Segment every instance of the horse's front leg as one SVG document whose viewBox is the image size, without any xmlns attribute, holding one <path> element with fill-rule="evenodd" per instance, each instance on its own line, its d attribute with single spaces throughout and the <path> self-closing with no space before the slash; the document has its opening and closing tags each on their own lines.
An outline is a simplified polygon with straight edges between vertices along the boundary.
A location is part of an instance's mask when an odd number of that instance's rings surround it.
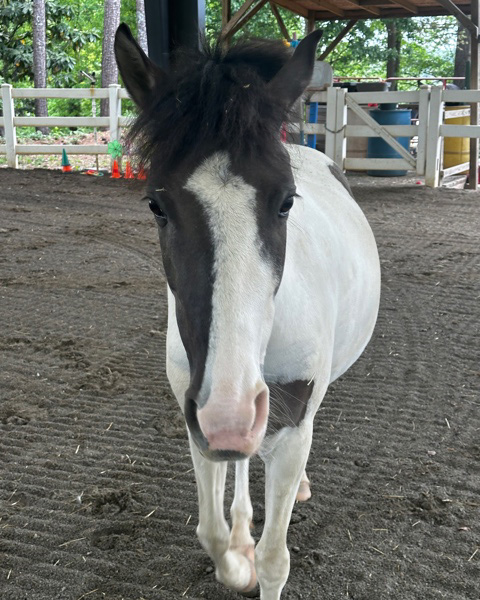
<svg viewBox="0 0 480 600">
<path fill-rule="evenodd" d="M 235 490 L 234 499 L 231 508 L 232 529 L 230 537 L 230 550 L 234 552 L 239 553 L 247 558 L 250 564 L 251 570 L 251 577 L 248 586 L 242 591 L 245 593 L 256 591 L 256 574 L 254 566 L 254 555 L 255 543 L 251 533 L 253 511 L 249 491 L 249 459 L 235 462 Z"/>
<path fill-rule="evenodd" d="M 239 513 L 235 513 L 234 522 L 234 530 L 236 534 L 231 541 L 229 528 L 224 516 L 224 490 L 227 467 L 227 462 L 213 462 L 206 459 L 201 455 L 194 442 L 190 438 L 190 446 L 197 484 L 199 503 L 199 523 L 197 529 L 197 535 L 203 547 L 215 563 L 216 569 L 216 578 L 226 586 L 238 592 L 249 592 L 256 584 L 255 572 L 252 561 L 252 556 L 248 557 L 243 548 L 244 543 L 250 544 L 250 540 L 243 535 L 244 528 L 240 524 L 242 519 Z"/>
<path fill-rule="evenodd" d="M 265 524 L 262 536 L 255 550 L 255 564 L 261 592 L 261 600 L 279 600 L 283 588 L 287 580 L 290 568 L 290 557 L 287 547 L 287 532 L 298 488 L 304 472 L 312 441 L 312 422 L 304 420 L 299 427 L 282 429 L 274 448 L 266 456 L 262 456 L 266 466 Z"/>
</svg>

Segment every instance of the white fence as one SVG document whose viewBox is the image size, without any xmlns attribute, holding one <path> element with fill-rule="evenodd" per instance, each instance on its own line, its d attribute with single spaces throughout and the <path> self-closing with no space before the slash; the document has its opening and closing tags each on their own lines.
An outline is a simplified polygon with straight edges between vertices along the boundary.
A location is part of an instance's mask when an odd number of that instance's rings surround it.
<svg viewBox="0 0 480 600">
<path fill-rule="evenodd" d="M 5 135 L 5 144 L 0 146 L 0 155 L 6 155 L 8 167 L 18 168 L 18 155 L 49 154 L 61 154 L 64 148 L 68 154 L 107 154 L 107 145 L 103 144 L 84 145 L 26 144 L 18 144 L 15 128 L 24 126 L 73 127 L 105 127 L 109 129 L 111 140 L 121 139 L 121 127 L 128 124 L 128 119 L 122 116 L 121 106 L 122 100 L 129 98 L 127 91 L 116 84 L 110 84 L 109 88 L 69 89 L 47 88 L 14 88 L 8 84 L 2 84 L 3 117 L 0 117 L 0 127 L 4 127 Z M 14 100 L 21 98 L 53 98 L 76 99 L 109 99 L 109 117 L 15 117 Z"/>
<path fill-rule="evenodd" d="M 325 135 L 325 152 L 344 170 L 413 170 L 419 175 L 425 175 L 426 186 L 437 187 L 443 176 L 469 169 L 466 163 L 446 170 L 442 169 L 442 146 L 444 137 L 480 138 L 480 125 L 444 125 L 444 102 L 468 104 L 480 102 L 480 90 L 443 90 L 438 87 L 423 86 L 420 90 L 411 92 L 366 92 L 348 93 L 345 89 L 332 87 L 325 91 L 307 90 L 308 101 L 326 104 L 326 124 L 301 123 L 299 129 L 305 134 L 316 134 Z M 109 127 L 111 140 L 120 139 L 122 126 L 127 125 L 128 119 L 122 116 L 122 100 L 129 98 L 126 90 L 115 84 L 105 89 L 19 89 L 14 89 L 10 84 L 2 84 L 3 115 L 0 119 L 0 125 L 5 131 L 5 144 L 0 146 L 0 154 L 6 154 L 8 166 L 17 168 L 18 155 L 35 154 L 61 154 L 63 149 L 72 154 L 107 154 L 106 144 L 85 145 L 18 144 L 16 136 L 16 127 L 28 126 L 99 127 Z M 18 98 L 39 98 L 51 98 L 99 99 L 109 98 L 109 117 L 15 117 L 14 100 Z M 372 104 L 393 103 L 418 105 L 418 124 L 381 126 L 361 106 Z M 400 158 L 352 158 L 347 156 L 346 147 L 347 138 L 381 137 L 399 154 Z M 416 158 L 395 139 L 395 137 L 418 137 Z M 356 114 L 363 124 L 347 125 L 348 110 Z"/>
<path fill-rule="evenodd" d="M 444 120 L 458 115 L 453 111 L 445 114 L 445 102 L 467 105 L 480 102 L 480 90 L 444 90 L 439 87 L 422 86 L 421 90 L 408 92 L 364 92 L 348 93 L 345 89 L 331 87 L 325 91 L 317 92 L 313 90 L 308 94 L 308 101 L 326 104 L 326 124 L 305 123 L 300 125 L 300 129 L 306 134 L 316 134 L 325 135 L 325 153 L 331 158 L 344 170 L 413 170 L 419 175 L 424 175 L 426 186 L 437 187 L 443 177 L 468 170 L 471 163 L 465 162 L 447 169 L 443 169 L 443 138 L 480 138 L 480 125 L 452 125 L 444 124 Z M 393 104 L 418 105 L 418 124 L 382 126 L 377 123 L 362 107 L 369 104 Z M 351 158 L 347 156 L 347 138 L 380 137 L 399 154 L 400 158 Z M 416 157 L 403 147 L 395 138 L 418 136 Z M 364 123 L 361 125 L 348 125 L 347 120 L 348 110 L 352 111 Z M 477 177 L 472 179 L 476 186 Z"/>
</svg>

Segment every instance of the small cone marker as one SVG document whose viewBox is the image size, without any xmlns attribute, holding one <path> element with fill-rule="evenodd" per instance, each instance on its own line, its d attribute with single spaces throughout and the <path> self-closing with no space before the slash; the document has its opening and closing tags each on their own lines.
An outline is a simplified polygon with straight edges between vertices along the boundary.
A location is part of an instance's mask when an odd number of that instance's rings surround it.
<svg viewBox="0 0 480 600">
<path fill-rule="evenodd" d="M 142 165 L 136 179 L 144 180 L 148 179 Z"/>
<path fill-rule="evenodd" d="M 132 170 L 131 165 L 129 160 L 127 160 L 126 165 L 125 173 L 124 178 L 127 179 L 134 179 L 135 177 Z"/>
<path fill-rule="evenodd" d="M 72 172 L 72 169 L 68 159 L 68 157 L 65 149 L 63 149 L 62 152 L 62 163 L 61 161 L 62 168 L 62 172 L 65 173 Z"/>
<path fill-rule="evenodd" d="M 117 160 L 115 159 L 113 163 L 111 178 L 121 178 L 121 174 L 120 174 Z"/>
</svg>

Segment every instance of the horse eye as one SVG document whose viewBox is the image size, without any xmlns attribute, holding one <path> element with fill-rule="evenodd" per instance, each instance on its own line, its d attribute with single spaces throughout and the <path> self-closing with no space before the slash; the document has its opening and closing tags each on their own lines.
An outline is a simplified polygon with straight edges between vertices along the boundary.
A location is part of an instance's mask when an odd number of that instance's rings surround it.
<svg viewBox="0 0 480 600">
<path fill-rule="evenodd" d="M 281 206 L 279 212 L 279 217 L 284 218 L 288 216 L 288 214 L 294 203 L 294 197 L 292 196 L 286 199 Z"/>
<path fill-rule="evenodd" d="M 149 207 L 150 209 L 153 213 L 158 224 L 162 226 L 166 225 L 167 221 L 167 217 L 165 213 L 160 208 L 156 202 L 150 198 L 149 203 Z"/>
</svg>

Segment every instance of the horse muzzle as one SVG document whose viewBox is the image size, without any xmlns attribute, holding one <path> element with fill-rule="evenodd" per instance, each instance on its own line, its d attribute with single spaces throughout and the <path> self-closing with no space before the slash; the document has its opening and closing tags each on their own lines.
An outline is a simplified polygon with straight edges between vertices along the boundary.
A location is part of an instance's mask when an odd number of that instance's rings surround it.
<svg viewBox="0 0 480 600">
<path fill-rule="evenodd" d="M 210 460 L 216 461 L 245 459 L 257 452 L 263 440 L 267 426 L 269 406 L 269 393 L 267 387 L 262 381 L 261 385 L 256 386 L 255 391 L 240 399 L 230 400 L 211 396 L 200 410 L 194 400 L 187 399 L 185 405 L 185 417 L 191 435 L 202 454 Z"/>
</svg>

